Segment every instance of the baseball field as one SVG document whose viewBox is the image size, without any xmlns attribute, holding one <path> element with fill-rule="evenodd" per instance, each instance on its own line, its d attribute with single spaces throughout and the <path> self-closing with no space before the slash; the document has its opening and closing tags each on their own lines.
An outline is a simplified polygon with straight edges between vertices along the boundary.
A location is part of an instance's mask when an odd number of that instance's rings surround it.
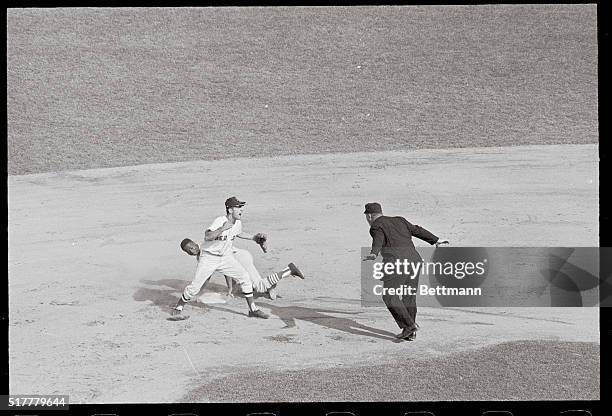
<svg viewBox="0 0 612 416">
<path fill-rule="evenodd" d="M 398 342 L 393 335 L 399 331 L 386 308 L 360 306 L 361 249 L 372 243 L 362 209 L 366 202 L 379 201 L 388 215 L 401 215 L 459 246 L 523 247 L 598 246 L 599 204 L 596 7 L 592 5 L 516 6 L 115 9 L 8 9 L 7 21 L 9 378 L 11 394 L 69 394 L 72 403 L 510 400 L 595 400 L 600 398 L 600 341 L 598 308 L 419 308 L 419 333 L 415 342 Z M 179 243 L 186 236 L 198 241 L 214 218 L 224 214 L 223 201 L 232 194 L 245 201 L 244 231 L 268 233 L 268 253 L 246 240 L 235 244 L 251 251 L 263 276 L 295 262 L 307 277 L 282 279 L 277 300 L 259 297 L 255 300 L 271 319 L 249 319 L 244 298 L 227 298 L 224 277 L 215 273 L 202 292 L 204 300 L 186 305 L 187 321 L 167 321 L 170 310 L 194 275 L 195 261 L 180 250 Z"/>
</svg>

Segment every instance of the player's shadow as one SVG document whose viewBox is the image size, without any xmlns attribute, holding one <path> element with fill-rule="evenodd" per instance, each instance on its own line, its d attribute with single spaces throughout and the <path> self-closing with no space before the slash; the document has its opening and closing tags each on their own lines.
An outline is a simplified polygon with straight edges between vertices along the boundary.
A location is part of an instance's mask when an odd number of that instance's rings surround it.
<svg viewBox="0 0 612 416">
<path fill-rule="evenodd" d="M 148 280 L 141 280 L 141 283 L 145 284 L 150 287 L 139 287 L 133 295 L 133 299 L 140 302 L 149 301 L 155 305 L 168 312 L 177 302 L 187 282 L 177 279 L 163 279 L 158 281 Z M 204 308 L 204 305 L 194 302 L 192 306 Z"/>
<path fill-rule="evenodd" d="M 352 319 L 330 315 L 327 313 L 338 314 L 353 314 L 353 312 L 344 312 L 344 311 L 310 308 L 299 306 L 287 306 L 283 307 L 274 305 L 269 303 L 259 302 L 258 304 L 269 308 L 272 314 L 280 318 L 285 324 L 288 329 L 296 326 L 296 320 L 302 320 L 331 329 L 337 330 L 355 335 L 365 336 L 397 342 L 403 342 L 402 340 L 398 340 L 393 333 L 365 325 L 359 323 Z"/>
<path fill-rule="evenodd" d="M 296 326 L 296 320 L 302 320 L 331 329 L 335 329 L 347 333 L 397 342 L 403 342 L 395 337 L 393 333 L 364 325 L 348 318 L 332 316 L 327 313 L 340 314 L 352 314 L 352 312 L 310 308 L 298 306 L 287 306 L 283 307 L 260 301 L 258 304 L 269 308 L 272 314 L 281 319 L 289 329 Z M 141 287 L 133 294 L 133 299 L 137 301 L 148 301 L 168 312 L 176 303 L 184 288 L 189 282 L 179 279 L 161 279 L 159 280 L 140 280 L 149 287 Z M 213 292 L 223 294 L 227 293 L 227 286 L 215 283 L 208 280 L 198 295 L 207 292 Z M 246 315 L 243 313 L 237 312 L 230 309 L 218 306 L 207 305 L 197 302 L 190 302 L 190 306 L 202 309 L 212 309 L 239 315 Z"/>
<path fill-rule="evenodd" d="M 137 301 L 149 301 L 163 310 L 169 312 L 177 302 L 180 297 L 182 292 L 189 281 L 177 279 L 162 279 L 158 280 L 141 280 L 142 283 L 149 287 L 139 287 L 132 298 Z M 209 279 L 202 288 L 196 297 L 206 293 L 218 293 L 224 295 L 227 293 L 227 285 L 214 283 Z M 192 307 L 202 309 L 216 309 L 235 314 L 242 315 L 246 315 L 226 308 L 213 307 L 210 305 L 193 301 L 188 304 Z M 234 286 L 234 297 L 243 297 L 238 286 Z"/>
<path fill-rule="evenodd" d="M 142 283 L 149 287 L 141 287 L 137 289 L 133 296 L 134 301 L 149 301 L 164 310 L 169 311 L 178 301 L 184 288 L 189 282 L 178 279 L 163 279 L 159 280 L 141 280 Z M 205 292 L 203 291 L 221 293 L 226 294 L 227 288 L 223 285 L 212 283 L 209 280 L 204 286 L 198 296 Z M 197 302 L 190 302 L 190 306 L 197 308 L 206 309 L 207 305 Z"/>
</svg>

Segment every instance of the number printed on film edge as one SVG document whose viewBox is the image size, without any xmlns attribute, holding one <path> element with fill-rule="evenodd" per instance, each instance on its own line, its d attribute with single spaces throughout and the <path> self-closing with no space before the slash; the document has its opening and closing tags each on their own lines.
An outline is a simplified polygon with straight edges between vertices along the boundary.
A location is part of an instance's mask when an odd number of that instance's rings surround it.
<svg viewBox="0 0 612 416">
<path fill-rule="evenodd" d="M 21 409 L 34 409 L 38 410 L 51 409 L 68 409 L 69 405 L 69 395 L 2 395 L 1 405 L 0 410 Z"/>
</svg>

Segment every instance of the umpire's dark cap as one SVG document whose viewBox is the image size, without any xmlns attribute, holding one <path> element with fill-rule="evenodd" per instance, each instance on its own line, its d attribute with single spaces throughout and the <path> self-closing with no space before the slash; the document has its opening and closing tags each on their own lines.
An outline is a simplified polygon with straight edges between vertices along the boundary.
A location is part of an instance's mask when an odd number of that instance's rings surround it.
<svg viewBox="0 0 612 416">
<path fill-rule="evenodd" d="M 240 201 L 234 196 L 232 196 L 225 201 L 225 206 L 226 208 L 241 207 L 245 205 L 246 203 L 247 202 Z"/>
<path fill-rule="evenodd" d="M 364 214 L 382 213 L 382 209 L 380 204 L 376 202 L 371 202 L 373 203 L 366 203 L 365 205 L 365 209 Z"/>
</svg>

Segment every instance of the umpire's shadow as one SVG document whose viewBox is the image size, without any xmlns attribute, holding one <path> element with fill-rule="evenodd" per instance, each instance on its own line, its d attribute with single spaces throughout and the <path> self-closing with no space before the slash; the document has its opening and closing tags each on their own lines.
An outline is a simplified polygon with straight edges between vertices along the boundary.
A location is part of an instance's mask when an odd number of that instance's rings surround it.
<svg viewBox="0 0 612 416">
<path fill-rule="evenodd" d="M 339 314 L 353 314 L 353 312 L 347 312 L 335 310 L 318 309 L 299 306 L 277 306 L 270 303 L 258 302 L 258 304 L 269 308 L 272 314 L 280 318 L 285 324 L 287 328 L 292 328 L 296 326 L 296 320 L 300 320 L 305 321 L 331 329 L 334 329 L 356 335 L 366 336 L 386 340 L 391 340 L 395 342 L 403 342 L 402 340 L 398 340 L 393 333 L 361 324 L 352 319 L 328 315 L 328 313 Z"/>
</svg>

